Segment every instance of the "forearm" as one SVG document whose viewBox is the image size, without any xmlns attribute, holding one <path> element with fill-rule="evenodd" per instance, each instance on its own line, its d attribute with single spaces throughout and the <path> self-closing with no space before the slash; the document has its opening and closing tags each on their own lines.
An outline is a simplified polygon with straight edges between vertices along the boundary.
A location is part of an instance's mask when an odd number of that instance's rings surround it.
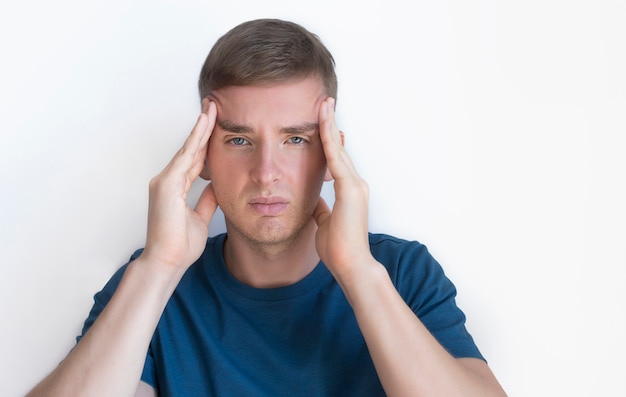
<svg viewBox="0 0 626 397">
<path fill-rule="evenodd" d="M 53 395 L 74 396 L 133 396 L 139 382 L 149 344 L 160 317 L 171 295 L 182 275 L 179 270 L 168 269 L 147 263 L 140 257 L 129 266 L 117 290 L 97 320 L 77 345 L 61 364 L 28 395 L 31 396 L 49 396 Z"/>
<path fill-rule="evenodd" d="M 385 268 L 373 259 L 359 268 L 352 274 L 345 274 L 342 280 L 338 280 L 355 313 L 380 379 L 388 396 L 431 396 L 435 395 L 456 396 L 500 396 L 504 393 L 484 362 L 478 362 L 479 366 L 466 365 L 467 361 L 455 359 L 442 347 L 403 300 L 392 283 Z"/>
</svg>

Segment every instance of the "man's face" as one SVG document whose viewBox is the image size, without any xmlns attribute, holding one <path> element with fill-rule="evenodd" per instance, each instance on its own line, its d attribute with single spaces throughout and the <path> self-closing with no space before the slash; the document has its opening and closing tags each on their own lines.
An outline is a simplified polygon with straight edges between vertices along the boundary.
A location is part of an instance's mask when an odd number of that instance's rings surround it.
<svg viewBox="0 0 626 397">
<path fill-rule="evenodd" d="M 225 216 L 229 235 L 240 237 L 259 246 L 288 243 L 293 240 L 312 218 L 326 173 L 326 162 L 319 134 L 318 119 L 320 104 L 327 96 L 319 78 L 309 78 L 262 86 L 233 86 L 216 90 L 210 98 L 217 103 L 217 123 L 210 139 L 207 162 L 209 175 L 219 204 Z"/>
</svg>

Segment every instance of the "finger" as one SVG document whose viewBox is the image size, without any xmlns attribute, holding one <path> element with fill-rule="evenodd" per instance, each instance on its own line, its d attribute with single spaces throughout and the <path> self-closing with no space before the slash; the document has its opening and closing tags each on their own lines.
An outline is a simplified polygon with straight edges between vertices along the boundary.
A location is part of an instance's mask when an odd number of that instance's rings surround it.
<svg viewBox="0 0 626 397">
<path fill-rule="evenodd" d="M 334 99 L 330 97 L 323 101 L 320 107 L 320 112 L 319 116 L 322 139 L 325 147 L 337 149 L 343 145 L 340 131 L 339 130 L 336 125 L 334 111 L 334 106 L 335 102 Z"/>
<path fill-rule="evenodd" d="M 217 113 L 216 105 L 214 102 L 206 100 L 206 112 L 201 113 L 197 122 L 188 139 L 189 143 L 189 148 L 193 152 L 198 153 L 199 149 L 203 149 L 207 144 L 215 125 Z M 183 144 L 183 149 L 186 147 Z"/>
<path fill-rule="evenodd" d="M 328 168 L 332 176 L 335 180 L 348 177 L 358 177 L 358 174 L 344 146 L 344 137 L 342 132 L 338 129 L 335 121 L 334 106 L 335 102 L 333 98 L 327 98 L 320 106 L 319 122 L 320 126 L 320 137 L 323 146 Z"/>
<path fill-rule="evenodd" d="M 317 205 L 312 215 L 317 225 L 319 226 L 325 222 L 327 218 L 331 215 L 331 211 L 329 207 L 325 201 L 322 197 L 320 197 Z"/>
<path fill-rule="evenodd" d="M 194 171 L 194 179 L 199 176 L 203 179 L 210 180 L 210 175 L 208 161 L 208 148 L 210 137 L 211 136 L 217 120 L 217 106 L 215 102 L 211 101 L 207 98 L 203 103 L 210 122 L 209 129 L 209 133 L 205 148 L 203 148 L 201 155 L 197 159 L 198 162 L 196 166 L 199 168 Z"/>
<path fill-rule="evenodd" d="M 194 127 L 182 146 L 173 158 L 170 164 L 170 168 L 182 168 L 187 171 L 195 161 L 196 156 L 208 128 L 209 120 L 207 115 L 201 112 Z"/>
<path fill-rule="evenodd" d="M 206 128 L 205 134 L 202 138 L 200 142 L 200 148 L 196 152 L 193 166 L 190 175 L 195 179 L 202 171 L 205 165 L 207 159 L 208 153 L 208 143 L 216 122 L 217 113 L 216 104 L 213 102 L 208 102 L 207 109 L 207 115 L 209 120 L 209 124 L 207 130 Z"/>
<path fill-rule="evenodd" d="M 207 225 L 212 218 L 218 206 L 217 200 L 211 183 L 209 183 L 204 189 L 201 194 L 196 205 L 194 210 Z"/>
<path fill-rule="evenodd" d="M 187 173 L 193 180 L 198 175 L 193 175 L 198 167 L 195 167 L 199 160 L 203 160 L 206 155 L 207 144 L 215 124 L 216 114 L 216 106 L 213 102 L 209 103 L 207 113 L 201 113 L 192 131 L 177 154 L 172 160 L 171 167 L 180 172 Z"/>
</svg>

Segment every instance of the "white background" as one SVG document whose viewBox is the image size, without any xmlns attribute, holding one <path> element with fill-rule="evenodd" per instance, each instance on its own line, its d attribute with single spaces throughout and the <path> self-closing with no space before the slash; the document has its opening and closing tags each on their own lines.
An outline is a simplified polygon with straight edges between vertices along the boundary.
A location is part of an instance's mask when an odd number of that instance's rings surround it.
<svg viewBox="0 0 626 397">
<path fill-rule="evenodd" d="M 0 5 L 0 396 L 21 396 L 53 368 L 71 348 L 92 303 L 92 296 L 144 241 L 148 180 L 161 170 L 189 132 L 200 109 L 195 87 L 201 63 L 218 36 L 242 21 L 263 16 L 295 20 L 318 34 L 336 56 L 339 81 L 338 122 L 347 135 L 347 148 L 371 188 L 370 229 L 425 242 L 459 289 L 458 303 L 468 316 L 468 327 L 510 396 L 625 396 L 626 316 L 626 184 L 626 3 L 622 1 L 396 1 L 225 1 L 175 0 L 55 1 L 34 0 Z M 219 222 L 212 226 L 212 234 L 224 228 Z"/>
</svg>

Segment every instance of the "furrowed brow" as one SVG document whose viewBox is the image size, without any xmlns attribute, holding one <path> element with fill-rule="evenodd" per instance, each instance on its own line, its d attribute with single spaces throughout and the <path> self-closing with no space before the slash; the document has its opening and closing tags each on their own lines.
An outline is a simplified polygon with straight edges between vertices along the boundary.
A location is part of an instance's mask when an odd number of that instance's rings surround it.
<svg viewBox="0 0 626 397">
<path fill-rule="evenodd" d="M 228 132 L 235 133 L 250 133 L 252 132 L 252 128 L 248 126 L 242 125 L 229 120 L 219 119 L 217 121 L 217 125 L 222 129 Z"/>
<path fill-rule="evenodd" d="M 289 134 L 301 134 L 303 133 L 315 131 L 319 129 L 319 124 L 314 122 L 309 122 L 311 123 L 305 123 L 297 125 L 285 127 L 281 128 L 281 132 Z"/>
</svg>

